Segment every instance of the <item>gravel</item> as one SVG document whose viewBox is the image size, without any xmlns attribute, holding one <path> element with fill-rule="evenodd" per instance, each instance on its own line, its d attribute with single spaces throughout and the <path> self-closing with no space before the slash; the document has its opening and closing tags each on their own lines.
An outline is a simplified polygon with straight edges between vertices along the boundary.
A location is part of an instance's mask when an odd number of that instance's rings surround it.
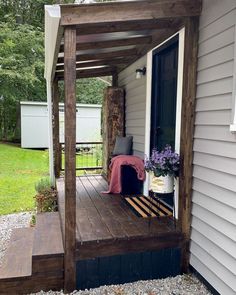
<svg viewBox="0 0 236 295">
<path fill-rule="evenodd" d="M 190 274 L 191 275 L 180 275 L 173 278 L 169 278 L 156 280 L 144 281 L 140 281 L 133 283 L 129 283 L 121 285 L 102 286 L 98 288 L 82 291 L 76 291 L 70 294 L 77 295 L 209 295 L 211 294 L 207 289 L 194 275 Z M 30 295 L 61 295 L 65 293 L 61 292 L 41 292 L 43 291 Z"/>
<path fill-rule="evenodd" d="M 16 228 L 29 227 L 32 214 L 33 213 L 27 212 L 23 212 L 21 213 L 5 215 L 0 216 L 0 265 L 1 265 L 3 257 L 6 251 L 9 241 L 11 235 L 12 229 Z"/>
</svg>

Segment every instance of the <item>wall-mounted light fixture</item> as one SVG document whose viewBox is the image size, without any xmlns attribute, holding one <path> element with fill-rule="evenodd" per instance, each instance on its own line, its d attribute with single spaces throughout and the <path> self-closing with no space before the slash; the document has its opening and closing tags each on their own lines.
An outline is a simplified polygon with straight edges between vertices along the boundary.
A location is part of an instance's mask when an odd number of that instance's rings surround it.
<svg viewBox="0 0 236 295">
<path fill-rule="evenodd" d="M 136 79 L 141 79 L 143 75 L 144 77 L 146 74 L 146 67 L 144 67 L 142 68 L 136 69 Z"/>
</svg>

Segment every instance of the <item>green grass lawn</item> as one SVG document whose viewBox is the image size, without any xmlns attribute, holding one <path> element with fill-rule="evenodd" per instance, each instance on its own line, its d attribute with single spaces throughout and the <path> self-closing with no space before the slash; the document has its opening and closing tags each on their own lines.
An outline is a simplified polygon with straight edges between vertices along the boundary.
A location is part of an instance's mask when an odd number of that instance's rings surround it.
<svg viewBox="0 0 236 295">
<path fill-rule="evenodd" d="M 48 151 L 24 149 L 14 145 L 0 143 L 0 215 L 33 210 L 35 206 L 34 197 L 36 193 L 35 190 L 35 184 L 42 178 L 49 176 L 48 172 L 49 170 Z M 76 160 L 76 167 L 83 167 L 87 166 L 94 167 L 101 164 L 101 155 L 93 154 L 87 153 L 89 154 L 77 155 Z M 85 171 L 77 171 L 77 175 L 83 175 Z M 92 173 L 96 173 L 99 171 L 89 171 Z M 63 163 L 64 161 L 64 154 L 63 156 Z"/>
<path fill-rule="evenodd" d="M 91 150 L 88 152 L 84 151 L 80 152 L 77 153 L 76 158 L 76 167 L 84 168 L 89 167 L 95 167 L 102 166 L 102 152 L 101 148 L 98 147 L 96 150 L 96 148 Z M 86 174 L 100 174 L 101 172 L 102 171 L 98 169 L 92 170 L 81 169 L 83 170 L 77 170 L 76 173 L 77 176 L 80 176 L 85 174 L 85 170 L 86 170 Z M 64 153 L 62 153 L 62 167 L 64 170 L 64 161 L 65 161 L 64 157 Z"/>
<path fill-rule="evenodd" d="M 35 191 L 35 185 L 40 179 L 48 176 L 48 152 L 46 151 L 23 149 L 17 146 L 0 143 L 0 215 L 30 210 L 34 209 L 35 205 L 34 201 Z"/>
<path fill-rule="evenodd" d="M 102 166 L 102 162 L 101 159 L 97 159 L 95 154 L 82 154 L 84 155 L 77 154 L 76 159 L 76 167 L 93 167 Z M 64 170 L 64 154 L 62 154 L 62 167 Z"/>
</svg>

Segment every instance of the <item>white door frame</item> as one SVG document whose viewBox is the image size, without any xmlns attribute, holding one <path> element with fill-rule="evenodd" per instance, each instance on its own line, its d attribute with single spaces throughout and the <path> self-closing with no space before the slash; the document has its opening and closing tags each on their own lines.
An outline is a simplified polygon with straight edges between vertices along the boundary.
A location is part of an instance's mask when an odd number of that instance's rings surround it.
<svg viewBox="0 0 236 295">
<path fill-rule="evenodd" d="M 183 27 L 182 29 L 160 44 L 147 53 L 147 67 L 146 102 L 145 137 L 145 154 L 148 158 L 150 155 L 150 140 L 151 118 L 151 107 L 152 85 L 152 73 L 153 55 L 153 51 L 161 46 L 177 35 L 179 35 L 178 63 L 177 89 L 176 114 L 176 119 L 175 142 L 175 149 L 178 154 L 180 151 L 180 142 L 181 122 L 182 100 L 183 75 L 184 57 L 184 46 L 185 30 Z M 179 182 L 177 179 L 175 182 L 175 217 L 178 218 L 178 204 L 179 186 Z M 149 175 L 150 174 L 146 173 L 146 179 L 144 183 L 144 194 L 147 195 L 149 186 Z"/>
</svg>

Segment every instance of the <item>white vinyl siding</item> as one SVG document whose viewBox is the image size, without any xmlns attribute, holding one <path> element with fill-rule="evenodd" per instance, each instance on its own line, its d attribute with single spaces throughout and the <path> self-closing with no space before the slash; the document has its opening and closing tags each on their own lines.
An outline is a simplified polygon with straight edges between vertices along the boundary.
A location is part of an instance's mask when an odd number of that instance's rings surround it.
<svg viewBox="0 0 236 295">
<path fill-rule="evenodd" d="M 200 21 L 197 86 L 194 143 L 192 213 L 191 250 L 190 264 L 221 294 L 227 295 L 236 294 L 236 135 L 231 133 L 229 127 L 231 122 L 233 90 L 233 76 L 235 64 L 234 56 L 235 44 L 235 32 L 236 4 L 235 0 L 228 0 L 224 1 L 218 0 L 204 0 L 202 14 Z"/>
<path fill-rule="evenodd" d="M 233 88 L 235 83 L 234 72 L 236 68 L 236 62 L 235 58 L 236 52 L 235 36 L 236 0 L 203 0 L 203 11 L 200 19 L 199 32 L 198 70 L 197 81 L 195 128 L 194 139 L 192 213 L 190 257 L 190 263 L 221 295 L 236 295 L 236 134 L 230 133 L 230 125 L 232 120 L 233 98 Z M 144 154 L 146 92 L 146 79 L 135 80 L 135 70 L 146 65 L 146 56 L 123 71 L 119 76 L 119 86 L 123 86 L 126 91 L 126 129 L 127 135 L 134 135 L 134 153 L 140 155 Z"/>
<path fill-rule="evenodd" d="M 126 97 L 125 95 L 126 103 L 126 115 L 125 113 L 126 121 L 126 136 L 133 135 L 133 149 L 134 155 L 137 155 L 143 158 L 144 156 L 145 129 L 145 123 L 146 101 L 146 76 L 144 76 L 140 79 L 136 79 L 136 69 L 146 66 L 146 62 L 147 58 L 144 56 L 119 74 L 119 86 L 125 88 Z"/>
</svg>

